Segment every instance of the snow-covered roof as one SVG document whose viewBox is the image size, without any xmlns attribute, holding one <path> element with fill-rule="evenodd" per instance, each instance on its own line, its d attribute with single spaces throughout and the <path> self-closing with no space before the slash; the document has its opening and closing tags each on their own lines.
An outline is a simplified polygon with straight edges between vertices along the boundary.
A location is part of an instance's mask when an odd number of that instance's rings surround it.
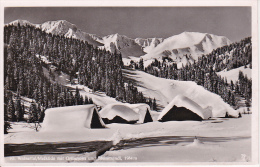
<svg viewBox="0 0 260 167">
<path fill-rule="evenodd" d="M 134 121 L 139 120 L 139 114 L 138 114 L 131 108 L 126 104 L 122 104 L 114 103 L 116 104 L 111 104 L 107 105 L 99 112 L 102 118 L 106 118 L 110 120 L 111 120 L 115 117 L 118 116 L 128 121 Z"/>
<path fill-rule="evenodd" d="M 91 104 L 89 105 L 69 106 L 65 107 L 61 107 L 51 108 L 46 110 L 44 120 L 42 124 L 42 130 L 40 131 L 69 131 L 78 130 L 84 128 L 91 128 L 91 124 L 95 121 L 95 123 L 99 123 L 104 127 L 106 126 L 105 125 L 96 109 L 95 105 Z M 94 120 L 92 119 L 93 115 L 98 117 Z"/>
<path fill-rule="evenodd" d="M 186 95 L 191 99 L 201 106 L 201 107 L 206 108 L 209 106 L 212 107 L 212 117 L 225 117 L 226 113 L 231 116 L 234 117 L 238 117 L 239 115 L 238 111 L 233 109 L 230 105 L 224 102 L 222 98 L 218 95 L 209 91 L 208 91 L 201 86 L 198 86 L 195 88 L 188 89 L 184 95 L 186 96 Z"/>
<path fill-rule="evenodd" d="M 166 114 L 174 107 L 172 106 L 181 107 L 185 107 L 185 108 L 190 110 L 194 113 L 201 117 L 203 119 L 207 119 L 212 116 L 212 112 L 211 112 L 210 108 L 203 109 L 200 105 L 195 102 L 187 97 L 182 95 L 178 95 L 164 108 L 158 118 L 158 120 L 161 120 L 165 114 Z"/>
<path fill-rule="evenodd" d="M 139 103 L 137 104 L 127 104 L 130 108 L 134 110 L 138 115 L 139 113 L 139 121 L 137 122 L 142 123 L 143 123 L 145 119 L 145 117 L 147 113 L 148 111 L 149 113 L 147 114 L 150 114 L 151 116 L 150 110 L 150 106 L 144 103 Z"/>
</svg>

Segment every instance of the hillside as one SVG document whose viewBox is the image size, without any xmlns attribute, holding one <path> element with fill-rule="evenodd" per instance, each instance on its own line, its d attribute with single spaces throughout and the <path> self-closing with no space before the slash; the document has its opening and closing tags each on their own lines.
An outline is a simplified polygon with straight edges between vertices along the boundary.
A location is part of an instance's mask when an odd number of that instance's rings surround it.
<svg viewBox="0 0 260 167">
<path fill-rule="evenodd" d="M 189 98 L 198 104 L 203 108 L 212 107 L 213 117 L 220 116 L 225 116 L 226 112 L 231 113 L 236 113 L 236 111 L 227 104 L 223 100 L 220 96 L 205 89 L 201 86 L 197 85 L 195 82 L 187 81 L 180 81 L 169 79 L 159 78 L 146 73 L 141 71 L 132 70 L 128 70 L 124 69 L 124 75 L 127 79 L 132 80 L 137 87 L 139 91 L 143 92 L 144 96 L 153 98 L 157 99 L 158 106 L 161 110 L 169 104 L 176 96 L 181 95 L 185 96 Z"/>
<path fill-rule="evenodd" d="M 41 122 L 44 117 L 44 113 L 47 108 L 88 104 L 92 104 L 93 100 L 84 93 L 81 94 L 78 88 L 70 89 L 72 88 L 65 85 L 69 82 L 73 84 L 78 83 L 85 86 L 95 92 L 101 91 L 106 97 L 111 98 L 115 101 L 122 101 L 132 103 L 137 103 L 146 102 L 145 98 L 133 85 L 129 84 L 126 87 L 122 77 L 122 71 L 123 65 L 121 53 L 112 54 L 104 50 L 100 50 L 89 44 L 81 40 L 67 37 L 61 33 L 66 31 L 66 27 L 63 29 L 55 29 L 56 23 L 61 23 L 57 25 L 69 25 L 66 21 L 55 22 L 55 26 L 45 26 L 45 31 L 33 25 L 18 21 L 18 24 L 9 24 L 4 27 L 4 88 L 5 86 L 4 95 L 4 109 L 5 121 L 18 121 Z M 32 99 L 29 108 L 28 120 L 24 116 L 25 113 L 24 97 Z M 54 35 L 50 33 L 46 33 L 46 31 L 54 32 L 62 35 Z M 76 31 L 76 27 L 72 25 L 69 29 Z M 106 99 L 101 96 L 101 101 Z M 50 21 L 47 25 L 53 24 Z"/>
<path fill-rule="evenodd" d="M 216 73 L 222 77 L 226 78 L 228 83 L 232 82 L 230 81 L 232 80 L 234 82 L 238 81 L 239 77 L 239 71 L 242 71 L 250 80 L 252 77 L 252 69 L 250 69 L 247 65 L 247 67 L 246 69 L 244 66 L 237 68 L 227 71 L 227 69 L 223 70 L 219 72 Z"/>
</svg>

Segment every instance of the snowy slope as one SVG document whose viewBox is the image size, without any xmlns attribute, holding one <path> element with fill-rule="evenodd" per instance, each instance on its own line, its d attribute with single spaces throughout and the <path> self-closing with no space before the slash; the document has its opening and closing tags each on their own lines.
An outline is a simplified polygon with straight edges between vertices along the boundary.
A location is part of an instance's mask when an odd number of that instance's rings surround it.
<svg viewBox="0 0 260 167">
<path fill-rule="evenodd" d="M 141 71 L 124 70 L 124 76 L 131 79 L 135 80 L 139 91 L 143 92 L 144 96 L 153 98 L 157 99 L 157 103 L 162 110 L 165 107 L 178 95 L 182 95 L 187 97 L 195 102 L 203 108 L 211 107 L 212 111 L 213 117 L 224 117 L 227 111 L 231 115 L 238 117 L 238 112 L 232 108 L 226 103 L 223 100 L 219 95 L 210 92 L 205 89 L 201 86 L 197 85 L 195 82 L 189 81 L 180 81 L 168 79 L 160 78 L 151 75 Z"/>
<path fill-rule="evenodd" d="M 252 78 L 252 69 L 248 68 L 244 68 L 244 66 L 241 67 L 227 71 L 226 69 L 222 71 L 216 73 L 222 77 L 225 77 L 226 78 L 228 83 L 232 82 L 231 81 L 231 80 L 235 83 L 237 80 L 238 82 L 239 72 L 240 71 L 241 71 L 245 74 L 243 75 L 247 75 L 248 78 Z"/>
<path fill-rule="evenodd" d="M 82 95 L 83 97 L 87 96 L 87 97 L 92 99 L 95 104 L 99 106 L 104 107 L 109 104 L 117 103 L 121 103 L 117 101 L 116 102 L 115 98 L 110 97 L 108 96 L 103 92 L 93 92 L 92 90 L 85 86 L 81 85 L 76 85 L 66 84 L 65 86 L 75 89 L 76 89 L 77 86 L 78 88 L 81 96 Z"/>
</svg>

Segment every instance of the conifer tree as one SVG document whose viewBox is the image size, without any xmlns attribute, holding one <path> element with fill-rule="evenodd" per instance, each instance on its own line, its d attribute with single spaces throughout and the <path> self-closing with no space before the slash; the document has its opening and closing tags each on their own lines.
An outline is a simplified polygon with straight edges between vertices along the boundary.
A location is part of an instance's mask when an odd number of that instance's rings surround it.
<svg viewBox="0 0 260 167">
<path fill-rule="evenodd" d="M 21 104 L 21 100 L 19 96 L 16 100 L 15 111 L 15 115 L 17 123 L 18 122 L 23 120 L 24 118 L 24 112 Z"/>
<path fill-rule="evenodd" d="M 39 116 L 38 118 L 39 112 L 38 114 L 39 111 L 37 106 L 35 102 L 32 102 L 30 105 L 29 111 L 28 122 L 31 123 L 39 121 Z"/>
<path fill-rule="evenodd" d="M 16 121 L 15 110 L 14 102 L 13 102 L 12 98 L 10 98 L 7 106 L 7 112 L 8 120 L 11 121 Z"/>
</svg>

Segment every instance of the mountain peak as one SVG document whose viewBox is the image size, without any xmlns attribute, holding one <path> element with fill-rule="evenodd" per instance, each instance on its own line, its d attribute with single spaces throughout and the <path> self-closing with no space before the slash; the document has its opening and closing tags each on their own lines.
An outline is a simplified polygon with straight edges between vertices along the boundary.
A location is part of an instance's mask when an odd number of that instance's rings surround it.
<svg viewBox="0 0 260 167">
<path fill-rule="evenodd" d="M 78 30 L 76 25 L 73 24 L 65 20 L 59 20 L 55 21 L 48 21 L 42 24 L 41 26 L 42 30 L 47 31 L 45 32 L 56 34 L 56 35 L 59 34 L 65 35 L 71 28 L 75 33 Z"/>
<path fill-rule="evenodd" d="M 27 25 L 25 24 L 29 25 L 33 25 L 33 24 L 26 20 L 18 19 L 16 20 L 15 20 L 7 24 L 8 25 L 12 25 L 12 24 L 16 26 L 17 26 L 19 22 L 20 25 Z"/>
<path fill-rule="evenodd" d="M 117 33 L 114 34 L 111 34 L 104 37 L 105 38 L 112 38 L 116 39 L 120 37 L 122 37 L 124 36 Z"/>
<path fill-rule="evenodd" d="M 77 25 L 73 24 L 66 20 L 58 20 L 55 22 L 62 24 L 71 26 L 75 26 Z"/>
</svg>

